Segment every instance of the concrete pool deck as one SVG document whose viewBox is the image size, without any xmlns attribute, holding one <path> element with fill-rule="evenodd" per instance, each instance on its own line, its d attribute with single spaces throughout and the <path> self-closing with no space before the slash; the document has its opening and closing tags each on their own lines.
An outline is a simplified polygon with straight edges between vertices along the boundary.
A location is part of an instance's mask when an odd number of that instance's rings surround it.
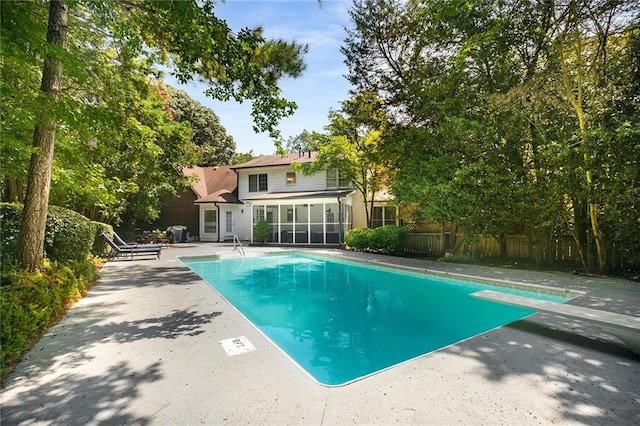
<svg viewBox="0 0 640 426">
<path fill-rule="evenodd" d="M 434 424 L 439 425 L 462 424 L 560 424 L 627 425 L 640 423 L 640 357 L 630 352 L 621 342 L 589 323 L 547 314 L 538 314 L 413 360 L 345 386 L 330 388 L 316 383 L 217 294 L 176 258 L 183 256 L 218 254 L 224 257 L 239 257 L 229 245 L 201 243 L 176 245 L 164 250 L 160 259 L 144 258 L 108 262 L 88 295 L 72 307 L 64 319 L 49 330 L 5 380 L 0 398 L 0 420 L 3 425 L 87 425 L 110 424 L 149 425 L 244 424 Z M 447 273 L 584 291 L 570 304 L 640 316 L 640 284 L 622 280 L 443 263 L 322 249 L 326 253 Z M 228 357 L 219 341 L 244 335 L 258 350 Z M 279 249 L 249 246 L 247 256 Z"/>
</svg>

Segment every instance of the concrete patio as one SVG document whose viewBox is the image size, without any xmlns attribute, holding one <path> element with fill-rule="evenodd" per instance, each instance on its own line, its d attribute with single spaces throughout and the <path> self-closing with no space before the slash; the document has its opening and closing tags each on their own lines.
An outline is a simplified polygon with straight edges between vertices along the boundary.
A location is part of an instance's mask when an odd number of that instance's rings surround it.
<svg viewBox="0 0 640 426">
<path fill-rule="evenodd" d="M 436 424 L 510 424 L 565 424 L 620 425 L 640 424 L 640 357 L 631 353 L 623 343 L 589 323 L 547 314 L 538 314 L 395 367 L 346 386 L 330 388 L 316 383 L 207 285 L 178 260 L 179 256 L 218 254 L 222 256 L 238 257 L 229 245 L 199 243 L 175 245 L 162 251 L 161 259 L 145 258 L 107 262 L 99 281 L 65 318 L 48 332 L 4 382 L 0 400 L 2 425 L 96 425 L 100 424 L 171 425 L 220 424 Z M 576 305 L 640 316 L 640 284 L 629 281 L 442 263 L 324 249 L 329 253 L 453 274 L 577 290 L 588 293 L 569 302 Z M 218 341 L 245 335 L 258 350 L 229 358 Z M 278 249 L 249 247 L 247 256 Z"/>
</svg>

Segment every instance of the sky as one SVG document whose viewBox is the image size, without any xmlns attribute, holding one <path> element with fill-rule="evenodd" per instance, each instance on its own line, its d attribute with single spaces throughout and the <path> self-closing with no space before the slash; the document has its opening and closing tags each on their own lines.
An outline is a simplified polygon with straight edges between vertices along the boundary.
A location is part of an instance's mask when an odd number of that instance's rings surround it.
<svg viewBox="0 0 640 426">
<path fill-rule="evenodd" d="M 235 32 L 242 28 L 262 26 L 265 38 L 282 39 L 308 45 L 309 50 L 304 59 L 307 67 L 302 76 L 296 79 L 289 78 L 281 80 L 279 86 L 285 99 L 297 102 L 298 108 L 294 115 L 283 119 L 278 127 L 284 140 L 299 134 L 304 130 L 321 132 L 327 123 L 329 108 L 340 109 L 340 102 L 348 99 L 350 86 L 345 77 L 347 70 L 340 48 L 346 35 L 344 28 L 350 26 L 348 12 L 352 0 L 322 0 L 321 5 L 315 0 L 228 0 L 217 5 L 215 10 L 216 16 L 227 21 L 230 28 Z M 253 151 L 254 155 L 275 154 L 274 141 L 266 134 L 257 134 L 252 130 L 253 120 L 250 113 L 251 103 L 239 104 L 232 101 L 222 103 L 208 98 L 202 93 L 208 86 L 198 83 L 181 85 L 168 74 L 164 79 L 166 83 L 184 90 L 194 99 L 214 111 L 227 131 L 234 138 L 237 153 L 246 153 Z"/>
</svg>

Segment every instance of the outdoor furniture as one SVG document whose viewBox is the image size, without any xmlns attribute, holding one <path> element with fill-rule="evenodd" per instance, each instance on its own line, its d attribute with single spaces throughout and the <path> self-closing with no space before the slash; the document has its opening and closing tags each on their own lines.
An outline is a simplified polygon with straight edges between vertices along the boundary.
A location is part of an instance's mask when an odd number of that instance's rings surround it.
<svg viewBox="0 0 640 426">
<path fill-rule="evenodd" d="M 162 247 L 162 244 L 133 244 L 127 243 L 115 232 L 114 231 L 113 238 L 114 242 L 121 248 L 125 248 L 146 247 Z"/>
<path fill-rule="evenodd" d="M 577 306 L 564 304 L 497 292 L 489 290 L 483 290 L 471 294 L 471 296 L 487 300 L 536 310 L 537 311 L 546 312 L 562 316 L 572 317 L 581 320 L 592 322 L 604 331 L 617 337 L 623 341 L 633 353 L 640 354 L 640 317 Z"/>
<path fill-rule="evenodd" d="M 148 255 L 155 254 L 159 259 L 161 253 L 162 247 L 159 245 L 136 245 L 120 246 L 113 241 L 104 231 L 101 235 L 102 235 L 111 247 L 113 253 L 113 257 L 118 257 L 120 256 L 125 257 L 129 256 L 132 260 L 134 255 Z"/>
</svg>

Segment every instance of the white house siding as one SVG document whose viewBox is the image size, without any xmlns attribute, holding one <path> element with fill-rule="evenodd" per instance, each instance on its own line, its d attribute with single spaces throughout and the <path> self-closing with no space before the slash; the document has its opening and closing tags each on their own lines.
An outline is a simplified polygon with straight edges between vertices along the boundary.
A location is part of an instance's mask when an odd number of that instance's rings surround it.
<svg viewBox="0 0 640 426">
<path fill-rule="evenodd" d="M 245 169 L 237 170 L 238 174 L 238 198 L 242 200 L 247 197 L 262 194 L 269 192 L 293 192 L 323 190 L 327 189 L 326 186 L 326 174 L 324 171 L 312 176 L 306 176 L 299 172 L 296 172 L 296 184 L 287 184 L 286 179 L 287 172 L 294 172 L 293 166 L 278 166 L 276 167 L 261 167 L 250 169 Z M 261 192 L 249 192 L 249 180 L 248 176 L 254 174 L 267 174 L 267 191 Z"/>
<path fill-rule="evenodd" d="M 252 229 L 258 215 L 269 216 L 274 230 L 270 242 L 289 243 L 292 238 L 298 243 L 298 236 L 311 242 L 318 239 L 318 232 L 322 232 L 326 244 L 329 238 L 334 239 L 333 228 L 328 231 L 326 216 L 323 220 L 322 226 L 309 218 L 308 228 L 303 223 L 300 228 L 294 223 L 288 222 L 283 218 L 292 208 L 296 216 L 302 212 L 310 215 L 307 205 L 316 204 L 323 204 L 325 211 L 329 204 L 337 205 L 337 198 L 296 198 L 286 199 L 269 197 L 267 194 L 292 192 L 323 191 L 336 188 L 327 188 L 325 170 L 310 177 L 296 171 L 296 182 L 292 184 L 287 184 L 287 172 L 294 172 L 292 165 L 278 165 L 236 170 L 238 174 L 238 198 L 244 203 L 240 209 L 243 213 L 236 213 L 235 233 L 243 240 L 253 240 Z M 342 237 L 347 230 L 352 228 L 367 227 L 366 209 L 362 195 L 357 190 L 342 200 L 342 204 L 346 206 L 349 213 L 342 231 Z M 267 190 L 259 192 L 249 192 L 249 175 L 267 174 Z M 380 193 L 376 198 L 375 206 L 385 205 L 390 197 L 386 194 Z M 265 195 L 266 200 L 259 200 L 261 195 Z M 306 236 L 299 234 L 306 232 Z"/>
<path fill-rule="evenodd" d="M 201 241 L 208 241 L 213 242 L 231 240 L 233 235 L 237 235 L 242 240 L 247 240 L 251 238 L 250 227 L 250 209 L 241 204 L 213 203 L 199 204 L 200 212 L 200 226 L 199 233 Z M 216 212 L 217 222 L 214 232 L 205 232 L 205 211 L 212 210 Z M 231 212 L 232 223 L 230 232 L 227 228 L 227 212 Z"/>
<path fill-rule="evenodd" d="M 352 195 L 353 215 L 353 228 L 358 228 L 367 227 L 366 214 L 363 198 L 360 192 L 356 190 Z"/>
<path fill-rule="evenodd" d="M 237 209 L 235 219 L 235 230 L 236 234 L 241 241 L 251 241 L 251 207 L 246 205 L 237 205 Z"/>
<path fill-rule="evenodd" d="M 352 196 L 353 198 L 353 228 L 360 228 L 367 227 L 367 223 L 365 206 L 364 201 L 362 195 L 359 191 L 355 191 Z M 375 207 L 385 206 L 388 205 L 389 199 L 387 195 L 387 201 L 375 201 L 374 204 Z M 370 200 L 367 207 L 370 208 Z M 386 196 L 383 193 L 382 196 Z"/>
</svg>

